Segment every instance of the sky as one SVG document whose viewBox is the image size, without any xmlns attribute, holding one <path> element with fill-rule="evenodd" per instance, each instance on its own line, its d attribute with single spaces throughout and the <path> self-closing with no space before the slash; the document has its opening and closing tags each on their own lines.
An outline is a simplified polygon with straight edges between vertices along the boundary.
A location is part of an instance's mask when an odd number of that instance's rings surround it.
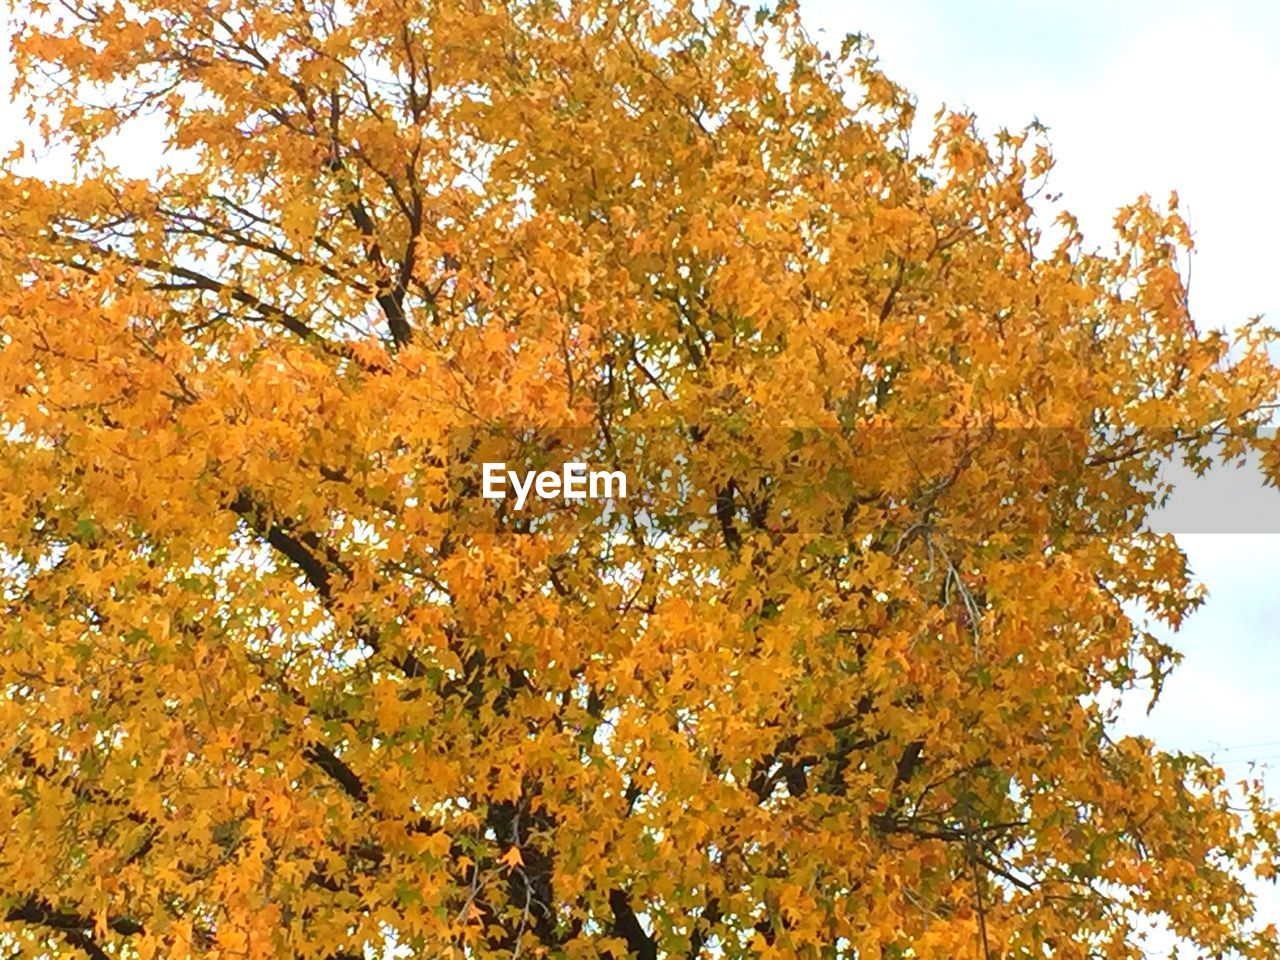
<svg viewBox="0 0 1280 960">
<path fill-rule="evenodd" d="M 1034 118 L 1047 125 L 1057 160 L 1050 187 L 1078 217 L 1087 238 L 1105 243 L 1115 209 L 1145 192 L 1161 199 L 1176 188 L 1198 244 L 1191 272 L 1191 307 L 1202 327 L 1230 328 L 1259 313 L 1280 324 L 1280 246 L 1273 237 L 1280 213 L 1275 165 L 1280 154 L 1280 124 L 1275 121 L 1280 90 L 1280 5 L 1270 0 L 1070 0 L 801 0 L 802 15 L 811 33 L 835 45 L 846 32 L 869 34 L 888 74 L 918 95 L 922 121 L 940 104 L 974 110 L 984 131 L 1023 126 Z M 1163 747 L 1212 754 L 1232 776 L 1247 776 L 1255 762 L 1280 763 L 1280 534 L 1179 534 L 1195 575 L 1209 590 L 1209 600 L 1174 639 L 1184 659 L 1150 714 L 1144 697 L 1125 704 L 1120 728 L 1154 737 Z M 144 167 L 155 160 L 151 145 L 143 138 L 114 146 L 112 155 L 125 167 Z M 19 126 L 13 109 L 0 99 L 0 149 L 6 146 Z M 1280 923 L 1280 896 L 1273 889 L 1264 896 L 1264 918 Z M 1280 772 L 1266 774 L 1273 796 L 1280 796 Z M 0 62 L 0 86 L 12 81 L 6 63 Z"/>
<path fill-rule="evenodd" d="M 1280 324 L 1280 247 L 1267 229 L 1280 221 L 1280 197 L 1271 174 L 1280 152 L 1280 125 L 1272 120 L 1280 90 L 1280 3 L 1221 0 L 1213 4 L 1143 0 L 1078 0 L 1029 3 L 1022 0 L 801 0 L 802 17 L 812 35 L 836 43 L 849 31 L 869 34 L 886 73 L 916 94 L 925 126 L 938 104 L 973 110 L 986 133 L 1037 119 L 1048 127 L 1057 162 L 1047 192 L 1063 194 L 1060 203 L 1078 216 L 1087 239 L 1106 244 L 1115 210 L 1145 191 L 1158 199 L 1177 189 L 1197 245 L 1191 268 L 1191 307 L 1200 326 L 1229 329 L 1259 313 Z M 1210 590 L 1210 599 L 1175 639 L 1186 659 L 1154 711 L 1128 711 L 1125 723 L 1173 748 L 1219 753 L 1235 769 L 1280 748 L 1280 534 L 1179 534 L 1195 574 Z"/>
<path fill-rule="evenodd" d="M 1230 329 L 1258 313 L 1280 325 L 1280 245 L 1273 230 L 1280 221 L 1280 198 L 1275 171 L 1280 152 L 1280 5 L 1270 0 L 1216 0 L 1212 3 L 1156 0 L 801 0 L 801 14 L 811 35 L 835 44 L 847 33 L 868 34 L 888 75 L 917 95 L 923 124 L 940 104 L 974 111 L 984 132 L 1021 127 L 1035 118 L 1047 126 L 1057 162 L 1048 191 L 1063 193 L 1061 204 L 1076 214 L 1087 239 L 1106 244 L 1115 210 L 1144 192 L 1160 200 L 1176 188 L 1197 247 L 1191 266 L 1191 306 L 1202 328 Z M 1273 533 L 1179 533 L 1194 575 L 1208 589 L 1209 599 L 1172 640 L 1184 657 L 1150 714 L 1146 696 L 1126 700 L 1118 728 L 1151 737 L 1164 748 L 1212 755 L 1234 780 L 1260 770 L 1273 797 L 1280 797 L 1280 531 L 1280 493 L 1256 490 L 1248 478 L 1218 474 L 1201 492 L 1178 491 L 1202 504 L 1228 479 L 1248 496 L 1269 500 L 1270 520 L 1256 525 Z M 1280 890 L 1261 889 L 1260 919 L 1280 923 Z M 1208 525 L 1212 529 L 1248 530 L 1248 525 Z"/>
</svg>

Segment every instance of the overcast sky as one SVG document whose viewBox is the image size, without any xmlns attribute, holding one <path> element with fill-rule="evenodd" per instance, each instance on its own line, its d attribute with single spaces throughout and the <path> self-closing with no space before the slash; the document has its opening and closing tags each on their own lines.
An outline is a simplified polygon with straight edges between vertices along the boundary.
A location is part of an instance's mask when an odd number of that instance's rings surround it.
<svg viewBox="0 0 1280 960">
<path fill-rule="evenodd" d="M 1229 329 L 1257 313 L 1280 325 L 1280 195 L 1275 174 L 1280 154 L 1280 4 L 1269 0 L 1216 0 L 1212 3 L 1152 0 L 800 0 L 809 31 L 837 42 L 846 32 L 870 34 L 887 73 L 919 96 L 922 117 L 930 117 L 940 103 L 975 111 L 984 130 L 1022 126 L 1035 117 L 1048 126 L 1057 161 L 1050 189 L 1063 192 L 1062 205 L 1075 212 L 1088 239 L 1106 242 L 1115 209 L 1145 192 L 1160 200 L 1176 188 L 1197 244 L 1191 275 L 1192 307 L 1199 325 Z M 1150 716 L 1135 698 L 1122 717 L 1125 730 L 1150 735 L 1165 747 L 1213 754 L 1235 778 L 1248 775 L 1257 760 L 1280 769 L 1280 534 L 1179 535 L 1197 578 L 1209 588 L 1209 600 L 1173 640 L 1185 657 Z M 1273 886 L 1264 892 L 1264 919 L 1280 924 L 1280 895 Z M 1280 795 L 1280 777 L 1274 768 L 1266 776 L 1273 796 Z"/>
<path fill-rule="evenodd" d="M 1144 191 L 1160 199 L 1176 188 L 1198 243 L 1192 266 L 1192 307 L 1201 326 L 1229 328 L 1258 313 L 1280 323 L 1280 248 L 1272 230 L 1280 221 L 1280 194 L 1271 186 L 1280 149 L 1280 126 L 1274 119 L 1280 92 L 1280 5 L 1265 0 L 1206 3 L 1098 0 L 1029 3 L 1024 0 L 875 0 L 801 0 L 809 31 L 837 42 L 848 31 L 870 34 L 886 71 L 918 95 L 924 119 L 941 103 L 974 110 L 984 130 L 1021 126 L 1035 117 L 1048 126 L 1057 161 L 1050 187 L 1079 218 L 1088 239 L 1106 242 L 1115 210 Z M 1280 535 L 1182 535 L 1196 573 L 1209 587 L 1212 597 L 1177 639 L 1187 658 L 1156 711 L 1139 726 L 1174 747 L 1219 752 L 1234 765 L 1280 750 Z"/>
</svg>

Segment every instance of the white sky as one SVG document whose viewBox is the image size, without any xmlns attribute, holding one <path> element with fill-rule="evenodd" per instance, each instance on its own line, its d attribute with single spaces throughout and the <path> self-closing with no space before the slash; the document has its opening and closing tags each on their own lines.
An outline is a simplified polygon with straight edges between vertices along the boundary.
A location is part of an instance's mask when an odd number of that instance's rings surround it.
<svg viewBox="0 0 1280 960">
<path fill-rule="evenodd" d="M 918 95 L 925 121 L 940 102 L 976 111 L 983 130 L 1020 126 L 1035 117 L 1048 126 L 1057 161 L 1050 187 L 1079 218 L 1088 239 L 1106 242 L 1115 209 L 1145 191 L 1160 199 L 1176 187 L 1198 243 L 1192 266 L 1192 307 L 1202 327 L 1232 327 L 1255 313 L 1280 322 L 1280 248 L 1268 228 L 1280 222 L 1280 193 L 1272 186 L 1280 142 L 1280 125 L 1273 119 L 1280 94 L 1280 5 L 1265 0 L 1207 3 L 1147 0 L 1080 0 L 1031 3 L 1024 0 L 801 0 L 809 31 L 835 42 L 848 31 L 870 34 L 886 71 Z M 1177 640 L 1187 658 L 1152 716 L 1134 724 L 1171 747 L 1209 751 L 1230 748 L 1231 763 L 1280 752 L 1280 549 L 1280 535 L 1199 535 L 1179 537 L 1212 596 Z M 1235 748 L 1267 742 L 1254 753 Z"/>
<path fill-rule="evenodd" d="M 1176 188 L 1197 244 L 1191 275 L 1192 310 L 1202 327 L 1231 328 L 1256 313 L 1280 324 L 1280 244 L 1274 239 L 1280 211 L 1275 169 L 1280 152 L 1280 4 L 1269 0 L 1037 0 L 800 0 L 808 30 L 835 43 L 848 32 L 869 34 L 888 74 L 917 94 L 924 119 L 941 103 L 974 110 L 984 131 L 1022 126 L 1035 117 L 1048 126 L 1057 161 L 1050 187 L 1079 218 L 1087 239 L 1106 242 L 1115 210 L 1145 191 L 1160 201 Z M 1280 792 L 1280 697 L 1280 534 L 1197 534 L 1179 536 L 1197 578 L 1209 588 L 1209 599 L 1174 640 L 1185 657 L 1149 716 L 1144 698 L 1125 705 L 1122 727 L 1152 737 L 1164 747 L 1213 754 L 1233 777 L 1249 776 L 1253 761 L 1271 762 L 1267 780 L 1273 797 Z M 1262 919 L 1280 923 L 1280 892 L 1271 886 L 1262 892 Z"/>
<path fill-rule="evenodd" d="M 1160 200 L 1176 187 L 1198 244 L 1192 270 L 1192 305 L 1201 326 L 1230 327 L 1259 312 L 1280 323 L 1280 246 L 1274 238 L 1280 215 L 1275 169 L 1280 152 L 1280 4 L 1269 0 L 1039 0 L 801 0 L 808 28 L 835 43 L 847 32 L 864 32 L 874 39 L 887 72 L 919 96 L 924 118 L 941 102 L 975 110 L 985 131 L 1023 125 L 1035 117 L 1048 126 L 1058 162 L 1051 185 L 1080 220 L 1087 237 L 1104 242 L 1115 209 L 1145 191 Z M 1209 587 L 1210 599 L 1175 641 L 1186 657 L 1149 717 L 1137 703 L 1125 714 L 1125 727 L 1153 736 L 1164 746 L 1216 754 L 1231 774 L 1247 775 L 1252 760 L 1267 758 L 1280 764 L 1280 535 L 1199 534 L 1181 537 L 1196 575 Z M 19 121 L 7 103 L 0 100 L 0 149 L 10 143 Z M 127 157 L 128 143 L 116 145 L 126 167 L 154 162 L 146 138 L 134 141 L 147 156 Z M 1265 918 L 1280 922 L 1280 896 L 1268 894 Z M 0 62 L 0 84 L 7 89 L 12 73 Z M 1271 773 L 1272 795 L 1280 795 L 1280 776 Z"/>
</svg>

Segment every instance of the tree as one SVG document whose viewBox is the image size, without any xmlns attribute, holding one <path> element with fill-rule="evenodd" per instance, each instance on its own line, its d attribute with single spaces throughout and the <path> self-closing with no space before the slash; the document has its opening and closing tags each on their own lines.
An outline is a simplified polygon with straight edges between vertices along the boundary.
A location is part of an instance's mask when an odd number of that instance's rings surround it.
<svg viewBox="0 0 1280 960">
<path fill-rule="evenodd" d="M 941 113 L 928 149 L 911 149 L 912 103 L 857 37 L 830 55 L 806 38 L 791 5 L 755 14 L 729 3 L 491 2 L 71 0 L 32 7 L 14 42 L 20 94 L 77 171 L 61 183 L 8 160 L 0 179 L 0 456 L 5 617 L 0 632 L 0 888 L 4 945 L 26 955 L 356 958 L 391 947 L 417 957 L 1139 957 L 1141 922 L 1153 916 L 1205 952 L 1275 957 L 1278 934 L 1255 920 L 1243 876 L 1275 872 L 1278 820 L 1255 784 L 1233 788 L 1210 762 L 1110 732 L 1115 694 L 1162 679 L 1177 659 L 1150 623 L 1177 624 L 1199 601 L 1177 543 L 1142 531 L 1159 457 L 1235 457 L 1254 446 L 1277 387 L 1267 329 L 1248 324 L 1236 344 L 1192 324 L 1179 268 L 1191 238 L 1176 210 L 1141 200 L 1119 214 L 1115 250 L 1088 248 L 1069 216 L 1046 225 L 1030 206 L 1052 163 L 1036 129 L 981 137 L 971 116 Z M 482 462 L 554 468 L 573 459 L 627 471 L 626 500 L 513 504 L 478 495 Z M 125 178 L 102 145 L 144 114 L 163 118 L 171 153 L 153 181 Z"/>
</svg>

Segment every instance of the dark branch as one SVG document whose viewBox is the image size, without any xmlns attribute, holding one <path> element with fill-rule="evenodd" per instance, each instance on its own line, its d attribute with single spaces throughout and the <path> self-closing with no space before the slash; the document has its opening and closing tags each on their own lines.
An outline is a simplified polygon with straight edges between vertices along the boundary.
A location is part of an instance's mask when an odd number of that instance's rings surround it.
<svg viewBox="0 0 1280 960">
<path fill-rule="evenodd" d="M 629 898 L 625 892 L 615 888 L 609 892 L 609 903 L 614 915 L 614 933 L 627 941 L 629 952 L 638 960 L 657 960 L 657 943 L 643 928 L 630 904 Z"/>
</svg>

